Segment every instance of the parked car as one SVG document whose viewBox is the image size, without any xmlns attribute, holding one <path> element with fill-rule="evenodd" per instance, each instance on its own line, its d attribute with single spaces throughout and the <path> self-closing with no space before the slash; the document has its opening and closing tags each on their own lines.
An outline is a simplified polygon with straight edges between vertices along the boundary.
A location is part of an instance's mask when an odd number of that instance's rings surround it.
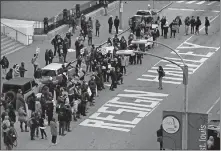
<svg viewBox="0 0 221 151">
<path fill-rule="evenodd" d="M 14 107 L 16 110 L 16 106 L 17 94 L 18 90 L 21 89 L 25 100 L 28 100 L 32 93 L 33 93 L 37 94 L 39 91 L 40 84 L 37 83 L 34 79 L 30 78 L 17 77 L 3 83 L 2 90 L 2 94 L 3 92 L 5 96 L 5 100 L 11 102 L 11 103 Z"/>
</svg>

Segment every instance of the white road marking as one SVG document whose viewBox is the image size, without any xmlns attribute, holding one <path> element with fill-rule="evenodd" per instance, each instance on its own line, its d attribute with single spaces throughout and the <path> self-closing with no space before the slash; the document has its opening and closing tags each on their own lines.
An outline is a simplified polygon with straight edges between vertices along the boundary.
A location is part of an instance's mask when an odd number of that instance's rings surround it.
<svg viewBox="0 0 221 151">
<path fill-rule="evenodd" d="M 176 3 L 183 3 L 185 1 L 176 1 Z"/>
<path fill-rule="evenodd" d="M 176 50 L 176 52 L 180 55 L 185 55 L 186 57 L 186 55 L 200 57 L 205 57 L 210 58 L 214 53 L 215 52 L 210 52 L 205 55 L 197 54 L 193 54 L 195 53 L 190 51 L 185 53 L 180 53 L 179 51 L 181 50 Z M 175 54 L 175 52 L 171 52 L 171 54 Z M 164 69 L 165 69 L 165 68 L 164 67 Z"/>
<path fill-rule="evenodd" d="M 212 10 L 212 12 L 219 13 L 221 11 L 217 10 Z"/>
<path fill-rule="evenodd" d="M 167 9 L 172 10 L 185 11 L 194 11 L 194 9 L 186 9 L 174 8 L 169 8 Z"/>
<path fill-rule="evenodd" d="M 205 1 L 201 1 L 195 4 L 200 5 L 204 3 L 205 3 Z"/>
<path fill-rule="evenodd" d="M 110 84 L 103 84 L 106 86 L 110 87 L 112 85 Z"/>
<path fill-rule="evenodd" d="M 206 113 L 209 114 L 216 104 L 220 101 L 220 96 L 213 104 Z"/>
<path fill-rule="evenodd" d="M 86 126 L 91 127 L 102 128 L 120 131 L 127 132 L 128 132 L 138 124 L 142 119 L 142 118 L 147 116 L 159 105 L 161 100 L 163 100 L 162 97 L 166 98 L 169 94 L 150 92 L 135 90 L 133 90 L 125 89 L 124 92 L 133 93 L 130 96 L 131 99 L 125 99 L 122 101 L 119 100 L 124 98 L 120 97 L 115 97 L 106 103 L 87 119 L 80 123 L 81 126 Z M 128 112 L 137 114 L 133 121 L 124 120 L 120 120 L 116 118 L 118 114 L 118 116 L 122 114 L 124 112 Z M 110 115 L 106 115 L 106 117 L 100 115 L 105 113 L 106 114 L 112 114 Z M 123 95 L 125 94 L 121 94 L 117 95 L 119 96 L 129 97 L 125 95 Z M 136 99 L 140 97 L 138 96 L 146 96 L 141 99 Z M 107 123 L 103 121 L 110 121 L 115 123 Z M 160 100 L 158 101 L 152 101 L 154 100 Z M 131 96 L 133 95 L 134 97 Z"/>
<path fill-rule="evenodd" d="M 211 5 L 215 3 L 217 1 L 214 1 L 208 4 L 206 5 Z"/>
<path fill-rule="evenodd" d="M 197 1 L 190 1 L 185 4 L 191 4 Z"/>
</svg>

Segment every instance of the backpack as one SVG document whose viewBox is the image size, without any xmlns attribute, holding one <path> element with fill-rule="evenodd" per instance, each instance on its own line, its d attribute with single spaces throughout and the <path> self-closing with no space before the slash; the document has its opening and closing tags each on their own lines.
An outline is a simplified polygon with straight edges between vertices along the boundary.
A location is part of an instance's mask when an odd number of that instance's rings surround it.
<svg viewBox="0 0 221 151">
<path fill-rule="evenodd" d="M 165 76 L 165 72 L 163 70 L 162 72 L 162 76 L 164 77 Z"/>
<path fill-rule="evenodd" d="M 12 79 L 12 76 L 11 76 L 9 71 L 6 75 L 6 80 L 8 80 Z"/>
</svg>

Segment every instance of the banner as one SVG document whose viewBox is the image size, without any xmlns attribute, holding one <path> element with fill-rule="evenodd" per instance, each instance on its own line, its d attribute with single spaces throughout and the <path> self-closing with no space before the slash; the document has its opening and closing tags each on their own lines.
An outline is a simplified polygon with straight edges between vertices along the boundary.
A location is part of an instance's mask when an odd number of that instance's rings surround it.
<svg viewBox="0 0 221 151">
<path fill-rule="evenodd" d="M 188 146 L 188 150 L 206 150 L 207 148 L 207 141 L 208 123 L 208 114 L 196 113 L 188 113 Z"/>
<path fill-rule="evenodd" d="M 182 126 L 183 124 L 182 119 L 184 118 L 184 114 L 183 112 L 169 111 L 163 111 L 163 119 L 162 123 L 163 131 L 163 148 L 166 149 L 178 150 L 182 150 L 182 132 L 183 134 Z M 188 150 L 205 150 L 207 149 L 208 127 L 208 114 L 198 113 L 188 113 L 188 136 L 187 140 L 188 140 L 187 146 Z"/>
</svg>

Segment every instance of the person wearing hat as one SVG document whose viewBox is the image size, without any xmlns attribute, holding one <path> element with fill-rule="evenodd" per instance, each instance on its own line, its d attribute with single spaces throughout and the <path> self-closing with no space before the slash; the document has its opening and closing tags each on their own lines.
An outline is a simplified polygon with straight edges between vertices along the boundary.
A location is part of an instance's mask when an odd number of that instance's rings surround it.
<svg viewBox="0 0 221 151">
<path fill-rule="evenodd" d="M 111 15 L 108 20 L 109 30 L 109 34 L 112 34 L 112 32 L 113 20 L 112 15 Z"/>
</svg>

